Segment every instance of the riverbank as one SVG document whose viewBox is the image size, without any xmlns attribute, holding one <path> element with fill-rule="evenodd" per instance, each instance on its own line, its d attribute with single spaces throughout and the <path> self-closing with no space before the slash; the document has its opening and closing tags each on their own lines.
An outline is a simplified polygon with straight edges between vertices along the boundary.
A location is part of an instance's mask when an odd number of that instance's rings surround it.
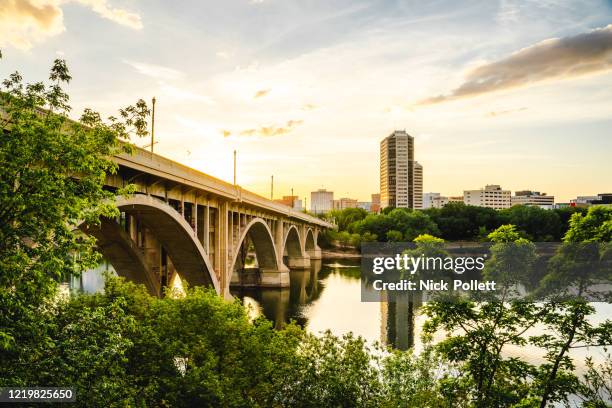
<svg viewBox="0 0 612 408">
<path fill-rule="evenodd" d="M 323 259 L 361 259 L 361 254 L 355 249 L 333 248 L 328 249 L 323 249 L 321 253 Z"/>
</svg>

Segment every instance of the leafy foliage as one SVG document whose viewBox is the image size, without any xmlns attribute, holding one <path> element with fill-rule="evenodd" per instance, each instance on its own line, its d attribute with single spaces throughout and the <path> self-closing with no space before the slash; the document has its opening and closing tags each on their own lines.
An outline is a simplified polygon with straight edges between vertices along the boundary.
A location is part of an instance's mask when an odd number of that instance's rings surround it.
<svg viewBox="0 0 612 408">
<path fill-rule="evenodd" d="M 9 361 L 20 360 L 23 365 L 37 356 L 28 354 L 29 344 L 45 341 L 45 323 L 37 318 L 42 309 L 53 306 L 48 304 L 56 292 L 58 283 L 68 274 L 77 274 L 99 263 L 99 255 L 93 250 L 94 240 L 74 231 L 81 222 L 96 223 L 101 216 L 114 216 L 118 213 L 110 201 L 115 195 L 103 189 L 104 178 L 115 171 L 116 167 L 109 157 L 128 148 L 126 143 L 131 134 L 146 135 L 146 117 L 148 110 L 144 101 L 120 111 L 120 119 L 112 118 L 105 124 L 98 114 L 86 109 L 79 121 L 69 120 L 69 98 L 62 88 L 71 78 L 64 60 L 56 60 L 51 68 L 48 85 L 41 82 L 24 84 L 21 75 L 16 72 L 3 82 L 0 95 L 0 241 L 0 366 L 10 366 Z"/>
</svg>

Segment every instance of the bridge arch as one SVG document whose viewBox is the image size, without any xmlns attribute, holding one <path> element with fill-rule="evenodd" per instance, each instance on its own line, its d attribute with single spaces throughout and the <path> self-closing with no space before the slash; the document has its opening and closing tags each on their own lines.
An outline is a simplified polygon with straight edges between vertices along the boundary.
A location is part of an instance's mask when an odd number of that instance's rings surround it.
<svg viewBox="0 0 612 408">
<path fill-rule="evenodd" d="M 315 250 L 316 246 L 315 237 L 312 228 L 307 228 L 305 242 L 305 251 L 308 253 Z"/>
<path fill-rule="evenodd" d="M 291 268 L 306 268 L 310 267 L 310 259 L 308 254 L 304 250 L 304 246 L 302 237 L 298 229 L 295 225 L 290 225 L 285 234 L 283 242 L 283 251 L 282 255 L 287 257 L 287 265 Z"/>
<path fill-rule="evenodd" d="M 252 219 L 244 228 L 233 251 L 232 259 L 226 281 L 230 282 L 235 269 L 239 260 L 240 249 L 248 236 L 254 246 L 260 273 L 264 277 L 268 275 L 280 272 L 286 272 L 286 268 L 277 254 L 277 250 L 270 227 L 263 219 L 257 217 Z"/>
<path fill-rule="evenodd" d="M 284 237 L 283 244 L 283 256 L 298 257 L 303 255 L 303 246 L 300 237 L 299 231 L 295 225 L 290 225 Z"/>
<path fill-rule="evenodd" d="M 122 196 L 116 198 L 116 205 L 121 211 L 133 216 L 144 224 L 153 234 L 168 254 L 181 278 L 191 286 L 213 286 L 217 293 L 222 293 L 219 281 L 205 251 L 190 224 L 172 207 L 163 201 L 148 195 L 136 194 L 128 197 Z M 160 288 L 152 280 L 152 273 L 147 267 L 141 251 L 127 234 L 112 220 L 103 220 L 101 228 L 93 228 L 86 226 L 81 227 L 85 232 L 94 236 L 101 242 L 100 249 L 102 253 L 116 269 L 118 274 L 123 275 L 138 282 L 144 281 L 150 291 L 159 293 Z M 117 227 L 112 227 L 113 222 Z"/>
</svg>

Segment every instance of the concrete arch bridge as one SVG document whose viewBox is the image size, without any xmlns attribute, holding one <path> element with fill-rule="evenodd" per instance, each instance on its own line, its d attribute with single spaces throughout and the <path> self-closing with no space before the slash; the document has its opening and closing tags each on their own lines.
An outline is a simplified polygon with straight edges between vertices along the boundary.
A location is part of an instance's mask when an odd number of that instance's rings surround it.
<svg viewBox="0 0 612 408">
<path fill-rule="evenodd" d="M 85 232 L 96 237 L 99 250 L 112 265 L 119 275 L 145 285 L 152 294 L 159 295 L 179 277 L 191 286 L 202 285 L 213 287 L 220 295 L 229 296 L 229 285 L 281 287 L 289 287 L 289 268 L 309 268 L 311 259 L 321 259 L 321 250 L 317 244 L 319 235 L 325 228 L 333 228 L 332 224 L 272 201 L 163 157 L 138 148 L 134 155 L 121 154 L 113 158 L 119 166 L 117 174 L 107 176 L 106 187 L 112 191 L 134 183 L 137 193 L 127 197 L 118 197 L 117 205 L 122 215 L 116 219 L 104 219 L 99 227 L 81 226 Z"/>
</svg>

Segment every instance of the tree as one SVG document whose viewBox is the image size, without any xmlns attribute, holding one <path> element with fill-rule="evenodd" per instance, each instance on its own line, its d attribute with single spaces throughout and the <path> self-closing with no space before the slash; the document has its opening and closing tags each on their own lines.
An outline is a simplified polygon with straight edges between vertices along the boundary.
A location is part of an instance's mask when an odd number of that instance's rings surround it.
<svg viewBox="0 0 612 408">
<path fill-rule="evenodd" d="M 473 239 L 479 235 L 479 228 L 484 227 L 487 231 L 491 231 L 502 224 L 499 219 L 497 211 L 491 208 L 471 206 L 456 202 L 447 203 L 442 209 L 433 208 L 422 211 L 429 216 L 438 227 L 440 231 L 440 236 L 446 240 L 452 241 Z"/>
<path fill-rule="evenodd" d="M 536 383 L 540 390 L 540 407 L 544 408 L 549 401 L 563 400 L 568 393 L 577 392 L 580 387 L 577 377 L 573 374 L 574 364 L 568 354 L 571 349 L 592 346 L 612 346 L 612 321 L 608 320 L 596 325 L 588 317 L 594 313 L 594 307 L 588 300 L 610 300 L 610 292 L 591 293 L 592 284 L 608 281 L 612 275 L 610 265 L 612 251 L 610 241 L 612 237 L 612 209 L 598 206 L 590 208 L 585 217 L 579 213 L 572 215 L 569 228 L 564 237 L 564 242 L 550 262 L 549 273 L 543 278 L 541 290 L 549 295 L 549 300 L 546 305 L 548 312 L 544 321 L 548 328 L 547 333 L 531 338 L 535 344 L 546 349 L 546 363 L 542 365 Z"/>
<path fill-rule="evenodd" d="M 514 225 L 519 230 L 524 232 L 530 240 L 537 242 L 559 240 L 564 232 L 564 226 L 560 217 L 557 212 L 540 208 L 536 206 L 516 205 L 508 209 L 499 211 L 499 217 L 502 223 Z"/>
<path fill-rule="evenodd" d="M 394 230 L 388 230 L 386 234 L 386 238 L 388 242 L 401 242 L 403 239 L 403 235 L 400 231 Z"/>
<path fill-rule="evenodd" d="M 0 164 L 0 277 L 0 364 L 7 375 L 1 380 L 6 384 L 18 385 L 23 383 L 18 377 L 19 366 L 36 359 L 38 348 L 44 346 L 46 325 L 37 316 L 55 296 L 59 282 L 66 276 L 79 273 L 97 264 L 100 258 L 94 250 L 94 240 L 74 231 L 80 222 L 96 223 L 102 215 L 110 217 L 118 214 L 110 199 L 115 195 L 103 189 L 106 175 L 115 171 L 116 165 L 108 158 L 116 153 L 130 148 L 126 143 L 131 134 L 146 135 L 146 119 L 148 109 L 143 101 L 120 111 L 120 119 L 112 118 L 105 124 L 96 112 L 86 109 L 78 122 L 68 119 L 70 109 L 68 96 L 61 87 L 71 80 L 65 61 L 56 59 L 51 69 L 48 86 L 41 82 L 24 84 L 21 75 L 16 72 L 3 82 L 3 90 L 0 94 Z"/>
<path fill-rule="evenodd" d="M 519 236 L 513 226 L 502 226 L 488 236 L 495 243 L 491 248 L 491 256 L 485 265 L 485 275 L 499 279 L 502 286 L 499 295 L 474 296 L 474 299 L 460 294 L 452 294 L 428 303 L 424 308 L 424 312 L 429 318 L 424 327 L 424 332 L 431 336 L 440 331 L 446 334 L 446 338 L 435 346 L 445 359 L 458 365 L 461 376 L 445 381 L 455 393 L 466 394 L 476 407 L 507 406 L 519 403 L 529 396 L 529 374 L 535 370 L 532 365 L 519 359 L 505 357 L 503 351 L 508 345 L 523 346 L 528 343 L 523 334 L 537 323 L 541 311 L 536 304 L 513 299 L 510 295 L 514 281 L 508 277 L 523 269 L 522 274 L 527 274 L 535 257 L 533 245 Z M 521 252 L 521 256 L 516 257 L 517 250 Z"/>
</svg>

